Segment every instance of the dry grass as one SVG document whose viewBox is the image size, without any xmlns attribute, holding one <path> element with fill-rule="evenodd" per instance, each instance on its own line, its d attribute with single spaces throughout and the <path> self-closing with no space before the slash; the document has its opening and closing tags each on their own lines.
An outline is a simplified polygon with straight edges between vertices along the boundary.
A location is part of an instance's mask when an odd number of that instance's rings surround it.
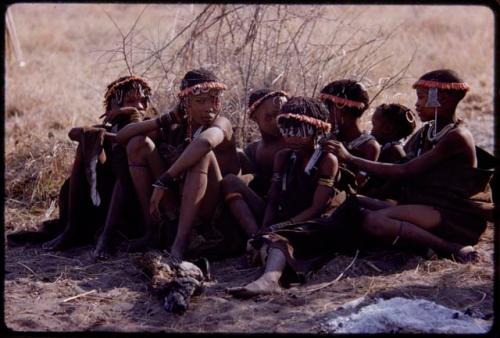
<svg viewBox="0 0 500 338">
<path fill-rule="evenodd" d="M 222 79 L 233 87 L 226 95 L 226 114 L 239 129 L 242 143 L 255 136 L 255 126 L 244 121 L 245 90 L 263 85 L 272 77 L 287 71 L 275 84 L 293 93 L 311 95 L 328 82 L 342 75 L 360 78 L 367 86 L 371 97 L 380 90 L 385 78 L 403 69 L 415 51 L 414 59 L 396 84 L 382 92 L 372 104 L 364 122 L 369 130 L 369 117 L 374 107 L 383 102 L 399 102 L 412 108 L 415 100 L 411 85 L 419 75 L 429 70 L 443 67 L 456 69 L 474 88 L 461 106 L 461 113 L 470 124 L 478 143 L 493 151 L 493 14 L 488 8 L 475 6 L 290 6 L 285 13 L 290 16 L 292 33 L 309 15 L 322 17 L 315 26 L 309 21 L 299 43 L 312 48 L 297 48 L 283 32 L 278 56 L 285 55 L 286 47 L 290 46 L 289 65 L 266 54 L 266 34 L 273 36 L 272 25 L 261 21 L 262 32 L 255 39 L 253 59 L 251 38 L 236 57 L 233 53 L 244 41 L 256 7 L 248 6 L 240 10 L 241 24 L 232 31 L 236 43 L 231 42 L 231 32 L 219 39 L 217 52 L 206 44 L 217 38 L 218 23 L 192 39 L 197 45 L 185 45 L 194 29 L 190 28 L 160 55 L 167 62 L 179 49 L 187 52 L 173 62 L 162 65 L 157 58 L 150 70 L 140 63 L 133 70 L 145 74 L 157 91 L 152 101 L 162 110 L 172 104 L 178 82 L 188 68 L 202 66 L 215 69 Z M 105 85 L 128 70 L 120 50 L 122 39 L 117 27 L 126 34 L 144 10 L 127 42 L 128 60 L 131 65 L 158 50 L 204 9 L 203 5 L 148 5 L 99 4 L 17 4 L 11 7 L 26 64 L 21 69 L 10 56 L 6 60 L 5 87 L 5 232 L 36 227 L 43 220 L 57 215 L 57 208 L 51 208 L 64 178 L 68 175 L 76 145 L 66 137 L 70 127 L 94 124 L 102 113 L 102 102 Z M 450 261 L 424 262 L 409 269 L 382 274 L 365 262 L 366 258 L 360 259 L 340 282 L 319 292 L 312 304 L 324 295 L 334 299 L 328 309 L 359 294 L 376 294 L 393 285 L 403 288 L 423 281 L 429 289 L 463 283 L 473 295 L 475 285 L 489 296 L 480 304 L 490 307 L 492 264 L 491 258 L 492 232 L 483 246 L 488 258 L 476 266 L 456 264 Z M 122 326 L 123 322 L 106 314 L 101 308 L 110 309 L 117 305 L 117 292 L 103 298 L 93 294 L 75 301 L 94 313 L 73 324 L 79 329 L 140 330 L 157 330 L 165 318 L 160 305 L 148 303 L 146 290 L 140 289 L 144 282 L 137 276 L 129 280 L 129 296 L 143 299 L 130 316 L 141 319 L 139 324 Z M 13 292 L 25 292 L 31 288 L 39 288 L 29 297 L 43 297 L 43 293 L 61 288 L 60 282 L 73 285 L 84 278 L 89 283 L 106 271 L 124 268 L 119 264 L 109 265 L 110 269 L 86 270 L 81 265 L 77 275 L 69 262 L 49 261 L 56 266 L 48 283 L 17 263 L 16 285 L 8 284 Z M 208 296 L 222 308 L 231 308 L 247 319 L 253 313 L 253 328 L 263 331 L 271 324 L 262 319 L 258 302 L 252 304 L 247 312 L 229 306 L 219 296 L 223 287 L 232 284 L 221 279 L 221 284 Z M 172 329 L 185 330 L 197 320 L 200 325 L 190 331 L 222 330 L 239 331 L 236 319 L 218 327 L 193 314 L 193 318 L 176 322 L 168 320 Z M 8 252 L 7 266 L 18 259 L 36 273 L 38 250 Z M 274 311 L 281 301 L 271 298 L 268 316 L 274 314 L 278 331 L 286 331 L 285 321 L 291 310 Z M 26 301 L 11 294 L 6 297 L 6 314 L 20 308 L 28 312 Z M 62 321 L 69 316 L 54 315 L 57 320 L 43 330 L 69 329 Z M 319 74 L 316 66 L 325 59 L 326 51 L 334 52 L 332 62 Z M 262 6 L 263 20 L 276 14 L 276 7 Z M 353 258 L 346 258 L 346 265 L 338 260 L 324 269 L 343 269 Z M 91 289 L 69 289 L 65 290 L 64 299 Z M 80 263 L 91 264 L 83 251 L 73 252 Z M 319 307 L 301 308 L 313 318 Z M 196 305 L 202 312 L 209 309 L 202 298 Z M 248 65 L 255 65 L 256 72 L 249 78 L 240 75 L 248 75 Z M 19 327 L 41 327 L 27 319 Z M 65 313 L 84 311 L 76 307 L 59 309 Z M 339 275 L 333 270 L 324 275 L 327 281 Z M 335 32 L 336 37 L 331 49 L 325 48 Z M 52 311 L 59 307 L 49 301 L 45 308 Z M 113 313 L 118 316 L 130 313 L 125 309 Z M 222 265 L 219 269 L 221 275 L 229 270 Z M 302 295 L 295 300 L 297 304 L 308 296 Z M 439 299 L 451 306 L 454 300 Z M 355 53 L 342 53 L 360 47 Z M 372 44 L 368 43 L 371 37 L 377 40 Z M 222 8 L 217 7 L 212 19 Z M 240 276 L 242 281 L 252 276 Z M 20 317 L 33 318 L 33 314 Z M 296 312 L 291 318 L 299 318 Z"/>
</svg>

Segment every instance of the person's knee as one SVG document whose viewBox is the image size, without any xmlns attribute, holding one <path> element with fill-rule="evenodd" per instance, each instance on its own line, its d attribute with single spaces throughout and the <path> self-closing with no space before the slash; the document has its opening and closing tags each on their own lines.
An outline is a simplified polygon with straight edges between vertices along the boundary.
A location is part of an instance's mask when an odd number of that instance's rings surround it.
<svg viewBox="0 0 500 338">
<path fill-rule="evenodd" d="M 148 153 L 154 150 L 155 147 L 153 141 L 149 137 L 143 136 L 135 136 L 128 141 L 126 148 L 128 160 L 134 160 L 141 159 Z"/>
<path fill-rule="evenodd" d="M 224 177 L 221 183 L 222 189 L 224 195 L 235 192 L 239 192 L 240 191 L 239 186 L 240 181 L 241 181 L 237 175 L 233 174 L 229 174 L 225 176 Z"/>
<path fill-rule="evenodd" d="M 369 212 L 365 217 L 362 224 L 363 230 L 372 235 L 377 236 L 382 236 L 385 234 L 384 219 L 385 218 L 381 213 L 377 212 Z"/>
</svg>

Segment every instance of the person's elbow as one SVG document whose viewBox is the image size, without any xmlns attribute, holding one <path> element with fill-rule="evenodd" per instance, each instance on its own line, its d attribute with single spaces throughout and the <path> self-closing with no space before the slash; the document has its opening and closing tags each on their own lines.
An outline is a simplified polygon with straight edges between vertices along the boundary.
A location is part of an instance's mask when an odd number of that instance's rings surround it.
<svg viewBox="0 0 500 338">
<path fill-rule="evenodd" d="M 127 126 L 126 126 L 116 134 L 116 136 L 115 141 L 120 144 L 124 146 L 126 146 L 127 143 L 130 138 L 127 132 Z"/>
</svg>

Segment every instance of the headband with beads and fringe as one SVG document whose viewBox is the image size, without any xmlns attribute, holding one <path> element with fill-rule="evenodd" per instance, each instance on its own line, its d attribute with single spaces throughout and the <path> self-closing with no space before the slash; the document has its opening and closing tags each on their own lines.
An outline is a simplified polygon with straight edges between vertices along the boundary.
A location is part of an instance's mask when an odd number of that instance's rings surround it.
<svg viewBox="0 0 500 338">
<path fill-rule="evenodd" d="M 287 93 L 283 91 L 272 91 L 267 94 L 263 96 L 257 100 L 249 107 L 249 111 L 248 113 L 250 117 L 252 117 L 254 112 L 263 101 L 271 97 L 277 96 L 275 97 L 281 96 L 287 98 L 289 97 Z"/>
<path fill-rule="evenodd" d="M 350 100 L 345 98 L 329 94 L 323 93 L 319 94 L 319 99 L 324 100 L 328 100 L 334 103 L 340 104 L 348 107 L 360 109 L 364 109 L 365 105 L 365 103 L 357 101 Z"/>
<path fill-rule="evenodd" d="M 281 113 L 275 118 L 279 126 L 279 124 L 281 119 L 293 119 L 297 121 L 302 122 L 311 126 L 324 133 L 329 133 L 331 129 L 331 124 L 315 118 L 306 115 L 289 113 Z M 313 131 L 310 129 L 308 129 L 307 135 L 312 135 Z"/>
<path fill-rule="evenodd" d="M 454 90 L 467 91 L 471 88 L 470 87 L 467 83 L 463 82 L 445 82 L 429 80 L 423 80 L 421 79 L 416 82 L 412 86 L 414 89 L 419 88 L 434 88 L 448 90 Z"/>
<path fill-rule="evenodd" d="M 133 75 L 134 76 L 129 76 L 108 85 L 108 89 L 106 91 L 104 99 L 103 104 L 106 110 L 110 109 L 110 103 L 113 98 L 117 104 L 121 104 L 123 99 L 124 94 L 122 88 L 131 82 L 133 88 L 139 91 L 141 96 L 149 97 L 151 93 L 151 88 L 145 79 L 141 77 Z"/>
<path fill-rule="evenodd" d="M 204 83 L 199 83 L 181 90 L 178 94 L 178 96 L 180 99 L 185 97 L 191 94 L 198 95 L 202 93 L 206 93 L 210 91 L 211 90 L 226 90 L 227 86 L 224 84 L 220 82 L 202 82 Z"/>
</svg>

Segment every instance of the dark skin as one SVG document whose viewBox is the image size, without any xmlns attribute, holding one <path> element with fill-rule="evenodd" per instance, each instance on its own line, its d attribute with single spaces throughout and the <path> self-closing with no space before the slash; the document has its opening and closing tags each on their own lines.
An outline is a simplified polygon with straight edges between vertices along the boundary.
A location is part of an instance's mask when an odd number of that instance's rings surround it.
<svg viewBox="0 0 500 338">
<path fill-rule="evenodd" d="M 348 143 L 362 135 L 361 122 L 361 118 L 353 115 L 345 109 L 341 108 L 334 104 L 331 105 L 328 105 L 330 113 L 330 122 L 334 130 L 336 125 L 339 132 L 337 136 L 337 140 Z M 380 146 L 376 140 L 369 140 L 357 148 L 357 151 L 360 157 L 370 160 L 375 161 L 377 160 L 380 153 Z M 356 175 L 356 179 L 358 186 L 362 186 L 367 179 L 364 175 L 357 172 Z"/>
<path fill-rule="evenodd" d="M 376 139 L 379 144 L 383 145 L 388 143 L 397 141 L 401 139 L 399 129 L 398 131 L 398 126 L 393 123 L 386 118 L 384 116 L 382 111 L 377 109 L 372 117 L 372 129 L 371 133 Z M 406 152 L 401 144 L 395 144 L 384 150 L 383 154 L 380 154 L 380 159 L 382 162 L 382 155 L 384 162 L 392 162 L 390 163 L 398 162 L 406 156 Z"/>
<path fill-rule="evenodd" d="M 402 221 L 404 225 L 402 236 L 405 240 L 442 252 L 449 253 L 460 261 L 474 260 L 477 256 L 477 252 L 470 246 L 464 246 L 446 241 L 428 231 L 440 227 L 441 219 L 440 212 L 430 206 L 422 205 L 397 205 L 379 209 L 375 211 L 367 212 L 362 228 L 369 233 L 384 238 L 393 238 L 397 236 Z M 477 167 L 474 139 L 470 131 L 462 127 L 458 127 L 449 132 L 438 142 L 434 148 L 403 164 L 378 163 L 354 156 L 348 152 L 340 142 L 332 140 L 326 143 L 324 149 L 336 155 L 340 161 L 351 164 L 362 170 L 381 176 L 410 177 L 414 175 L 424 173 L 451 157 L 459 159 L 473 168 Z M 458 102 L 451 96 L 439 91 L 439 101 L 441 105 L 438 109 L 438 131 L 447 124 L 456 122 L 455 110 Z M 429 108 L 425 106 L 428 90 L 418 88 L 416 110 L 423 122 L 434 119 L 434 108 Z"/>
<path fill-rule="evenodd" d="M 261 257 L 265 264 L 265 271 L 258 279 L 242 287 L 228 288 L 227 292 L 238 297 L 251 297 L 264 294 L 280 293 L 282 290 L 279 281 L 286 266 L 286 259 L 283 253 L 279 250 L 274 248 L 268 251 L 267 244 L 260 249 L 261 256 L 265 256 L 267 252 L 267 257 Z M 313 142 L 311 137 L 306 138 L 294 137 L 285 137 L 287 143 L 288 149 L 284 149 L 276 154 L 275 163 L 273 171 L 280 171 L 283 167 L 291 149 L 296 150 L 297 152 L 301 170 L 303 171 L 313 151 Z M 321 185 L 317 185 L 310 207 L 300 212 L 287 221 L 295 222 L 299 222 L 307 220 L 317 216 L 326 205 L 331 195 L 332 189 Z M 267 205 L 263 223 L 264 228 L 270 226 L 276 219 L 276 209 L 278 194 L 280 187 L 277 182 L 273 182 L 270 189 L 269 196 L 269 200 Z M 338 163 L 336 157 L 331 154 L 327 154 L 327 156 L 323 156 L 318 166 L 319 174 L 329 177 L 334 177 L 338 170 Z M 263 228 L 264 231 L 269 229 Z"/>
<path fill-rule="evenodd" d="M 179 258 L 183 257 L 189 243 L 189 236 L 196 216 L 209 220 L 220 198 L 220 185 L 223 175 L 230 173 L 238 173 L 240 169 L 231 123 L 224 117 L 218 116 L 221 109 L 220 93 L 209 92 L 198 95 L 191 95 L 185 98 L 186 111 L 191 116 L 193 133 L 201 126 L 206 128 L 196 139 L 192 141 L 176 161 L 168 169 L 155 147 L 153 140 L 158 136 L 158 126 L 155 120 L 146 121 L 125 127 L 118 133 L 117 138 L 119 142 L 126 144 L 130 163 L 135 165 L 129 167 L 140 202 L 146 227 L 146 236 L 130 243 L 129 250 L 134 251 L 142 251 L 155 244 L 157 237 L 155 224 L 159 222 L 161 215 L 161 204 L 168 209 L 172 207 L 172 199 L 178 197 L 171 195 L 169 190 L 154 188 L 150 185 L 166 172 L 173 178 L 177 178 L 186 172 L 186 176 L 182 189 L 182 196 L 177 234 L 171 249 L 171 254 Z"/>
<path fill-rule="evenodd" d="M 111 201 L 103 231 L 99 238 L 95 249 L 92 253 L 97 259 L 105 259 L 109 257 L 109 239 L 114 230 L 115 220 L 119 217 L 120 207 L 123 201 L 122 194 L 120 192 L 124 190 L 122 180 L 116 180 L 113 190 Z M 121 107 L 113 104 L 110 110 L 106 111 L 104 122 L 112 120 L 115 117 L 122 114 L 127 115 L 143 110 L 147 107 L 147 100 L 139 95 L 139 91 L 132 90 L 125 93 Z M 83 162 L 80 156 L 80 151 L 77 152 L 70 179 L 69 209 L 82 202 L 77 201 L 79 198 L 77 192 L 83 189 L 81 178 L 84 174 Z M 54 239 L 43 244 L 43 248 L 47 250 L 59 250 L 70 247 L 74 243 L 77 232 L 75 228 L 78 221 L 69 219 L 64 232 Z M 116 134 L 107 132 L 105 136 L 108 141 L 115 142 Z M 78 133 L 80 128 L 74 128 L 70 133 L 70 138 L 72 133 Z"/>
<path fill-rule="evenodd" d="M 285 147 L 285 141 L 279 131 L 276 121 L 276 117 L 279 113 L 282 101 L 274 100 L 274 97 L 270 97 L 262 102 L 253 113 L 252 118 L 258 125 L 262 139 L 250 146 L 255 146 L 256 162 L 251 165 L 258 168 L 262 176 L 270 180 L 272 175 L 274 160 L 276 153 Z M 234 200 L 228 204 L 233 215 L 245 232 L 249 237 L 258 231 L 260 222 L 262 219 L 266 204 L 263 198 L 247 186 L 252 179 L 251 175 L 238 176 L 234 175 L 228 175 L 224 177 L 222 184 L 223 190 L 225 196 L 232 193 L 240 193 L 243 198 Z"/>
</svg>

